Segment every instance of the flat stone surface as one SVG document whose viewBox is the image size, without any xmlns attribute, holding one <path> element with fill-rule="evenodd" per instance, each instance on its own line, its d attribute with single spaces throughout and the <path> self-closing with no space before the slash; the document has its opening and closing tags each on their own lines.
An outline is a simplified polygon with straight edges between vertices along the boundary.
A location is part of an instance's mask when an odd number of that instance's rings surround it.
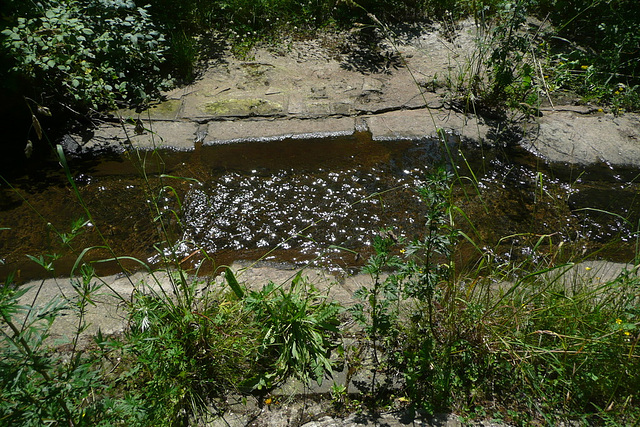
<svg viewBox="0 0 640 427">
<path fill-rule="evenodd" d="M 262 140 L 292 138 L 310 138 L 328 136 L 349 135 L 353 134 L 355 126 L 354 118 L 348 117 L 341 118 L 307 119 L 270 120 L 264 119 L 259 120 L 227 121 L 218 121 L 207 123 L 207 135 L 204 141 L 204 145 L 247 140 Z"/>
<path fill-rule="evenodd" d="M 144 130 L 141 134 L 129 133 L 132 144 L 136 147 L 142 149 L 169 148 L 179 150 L 193 150 L 198 124 L 193 122 L 173 121 L 169 122 L 161 121 L 148 122 L 143 122 Z"/>
<path fill-rule="evenodd" d="M 169 121 L 178 119 L 179 118 L 183 103 L 182 96 L 177 95 L 173 96 L 169 93 L 165 94 L 166 100 L 154 104 L 142 113 L 131 109 L 121 109 L 113 112 L 113 116 L 120 117 L 125 120 L 140 118 L 143 120 L 150 118 L 154 120 L 165 120 Z M 183 91 L 175 90 L 176 93 L 180 93 Z"/>
<path fill-rule="evenodd" d="M 208 102 L 198 106 L 205 116 L 214 118 L 219 117 L 251 117 L 255 116 L 266 117 L 282 115 L 285 111 L 284 103 L 262 98 L 230 98 Z"/>
<path fill-rule="evenodd" d="M 303 427 L 328 427 L 332 426 L 353 427 L 367 427 L 374 426 L 397 427 L 406 427 L 406 425 L 428 427 L 459 427 L 463 426 L 458 417 L 453 414 L 428 417 L 413 416 L 400 412 L 390 413 L 374 414 L 368 413 L 352 414 L 344 418 L 339 418 L 327 416 L 323 417 L 318 420 L 303 424 Z"/>
<path fill-rule="evenodd" d="M 607 261 L 595 260 L 588 260 L 573 266 L 561 267 L 546 273 L 546 277 L 552 280 L 558 280 L 569 289 L 573 289 L 578 284 L 594 288 L 598 288 L 606 283 L 612 282 L 625 270 L 631 270 L 635 268 L 632 264 L 616 263 Z"/>
<path fill-rule="evenodd" d="M 374 140 L 389 140 L 422 138 L 435 136 L 437 128 L 452 131 L 474 140 L 486 140 L 489 128 L 482 121 L 450 110 L 432 109 L 417 109 L 419 110 L 396 111 L 364 117 Z"/>
<path fill-rule="evenodd" d="M 230 412 L 219 418 L 210 421 L 203 424 L 209 427 L 249 426 L 254 427 L 285 426 L 318 427 L 371 427 L 375 426 L 394 427 L 405 427 L 409 426 L 422 427 L 460 427 L 464 426 L 491 427 L 506 427 L 504 423 L 487 421 L 469 422 L 463 423 L 456 414 L 437 414 L 433 416 L 424 416 L 400 410 L 377 413 L 362 411 L 341 417 L 327 415 L 327 410 L 332 404 L 328 401 L 322 401 L 308 400 L 306 401 L 282 402 L 278 404 L 266 405 L 249 413 L 240 413 Z"/>
<path fill-rule="evenodd" d="M 540 118 L 528 129 L 526 141 L 530 149 L 542 156 L 552 161 L 586 165 L 590 164 L 605 163 L 612 165 L 619 165 L 640 167 L 640 116 L 635 114 L 627 114 L 617 117 L 611 114 L 598 113 L 587 115 L 569 111 L 555 111 Z"/>
<path fill-rule="evenodd" d="M 158 148 L 181 150 L 193 150 L 197 135 L 198 124 L 194 122 L 178 121 L 158 121 L 140 120 L 137 131 L 135 119 L 121 123 L 103 123 L 91 132 L 91 136 L 69 135 L 81 148 L 82 152 L 89 152 L 93 150 L 114 149 L 118 151 L 127 150 L 133 147 L 143 150 L 152 150 Z"/>
<path fill-rule="evenodd" d="M 92 279 L 92 283 L 101 287 L 94 294 L 95 305 L 89 305 L 85 320 L 89 324 L 83 335 L 85 343 L 100 330 L 105 334 L 118 334 L 124 331 L 128 324 L 126 305 L 134 291 L 148 293 L 164 291 L 172 295 L 172 281 L 167 273 L 160 271 L 153 274 L 138 272 L 128 277 L 121 274 Z M 300 269 L 290 265 L 246 262 L 236 262 L 230 266 L 239 282 L 251 290 L 259 290 L 270 282 L 287 289 Z M 302 276 L 307 284 L 312 284 L 320 293 L 346 306 L 353 305 L 353 291 L 363 285 L 370 282 L 368 275 L 357 275 L 345 279 L 334 275 L 328 271 L 316 268 L 307 268 L 302 271 Z M 22 285 L 30 289 L 19 300 L 20 304 L 37 307 L 41 307 L 56 298 L 71 303 L 76 300 L 78 295 L 73 286 L 72 278 L 54 278 L 41 281 L 33 281 Z M 58 318 L 51 329 L 51 339 L 55 340 L 73 336 L 76 328 L 78 319 L 71 310 L 66 310 L 65 315 Z M 214 282 L 218 289 L 227 289 L 225 279 L 219 275 Z"/>
<path fill-rule="evenodd" d="M 128 325 L 128 315 L 124 302 L 129 301 L 134 290 L 143 292 L 158 291 L 162 288 L 170 293 L 171 287 L 169 277 L 165 273 L 157 272 L 152 275 L 145 273 L 139 272 L 127 277 L 120 275 L 107 276 L 100 279 L 95 278 L 91 282 L 93 286 L 99 287 L 92 295 L 93 304 L 88 304 L 85 318 L 86 328 L 81 335 L 81 345 L 85 345 L 91 342 L 91 338 L 100 330 L 105 335 L 119 334 L 125 331 Z M 43 307 L 51 301 L 56 300 L 70 307 L 79 298 L 72 281 L 79 279 L 61 278 L 53 278 L 40 281 L 31 282 L 22 285 L 30 289 L 18 300 L 20 304 L 32 307 Z M 50 343 L 54 345 L 70 341 L 73 337 L 78 325 L 78 317 L 72 309 L 67 309 L 55 321 L 50 330 Z"/>
<path fill-rule="evenodd" d="M 83 333 L 83 339 L 86 343 L 99 329 L 105 334 L 117 334 L 123 332 L 128 325 L 126 306 L 125 301 L 129 301 L 134 290 L 141 293 L 162 292 L 172 293 L 172 282 L 167 272 L 159 271 L 153 274 L 138 272 L 128 277 L 121 274 L 92 279 L 92 283 L 101 286 L 94 296 L 95 305 L 89 305 L 86 317 L 88 327 Z M 243 261 L 233 263 L 231 267 L 239 282 L 251 290 L 257 291 L 270 282 L 287 289 L 300 270 L 306 283 L 313 285 L 321 295 L 325 295 L 345 307 L 351 306 L 357 301 L 352 296 L 359 288 L 372 286 L 372 279 L 368 274 L 337 275 L 319 268 L 309 268 L 301 269 L 290 265 Z M 604 261 L 586 261 L 579 264 L 551 271 L 546 274 L 555 279 L 561 273 L 560 279 L 569 287 L 577 282 L 599 286 L 615 279 L 624 269 L 633 268 L 629 265 Z M 78 297 L 70 278 L 56 278 L 29 282 L 23 285 L 30 289 L 18 301 L 27 306 L 41 307 L 56 298 L 63 301 L 72 302 Z M 51 329 L 51 339 L 56 340 L 73 336 L 77 323 L 77 318 L 71 310 L 67 310 L 65 315 L 58 318 Z M 221 275 L 214 280 L 217 289 L 225 289 L 227 284 Z M 506 287 L 496 287 L 497 292 L 503 292 Z M 354 325 L 342 325 L 348 329 Z M 299 386 L 292 384 L 293 389 Z"/>
</svg>

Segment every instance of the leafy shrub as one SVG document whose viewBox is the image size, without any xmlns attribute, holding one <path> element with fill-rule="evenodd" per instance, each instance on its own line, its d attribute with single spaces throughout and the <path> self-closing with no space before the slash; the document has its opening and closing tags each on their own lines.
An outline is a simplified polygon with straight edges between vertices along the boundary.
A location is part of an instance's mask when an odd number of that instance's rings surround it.
<svg viewBox="0 0 640 427">
<path fill-rule="evenodd" d="M 537 5 L 537 10 L 540 15 L 548 14 L 552 22 L 558 29 L 559 35 L 578 42 L 582 47 L 588 49 L 583 53 L 597 60 L 597 64 L 608 71 L 637 77 L 640 67 L 640 34 L 637 29 L 640 24 L 640 10 L 636 1 L 632 0 L 608 0 L 583 3 L 565 0 L 538 0 Z"/>
<path fill-rule="evenodd" d="M 407 244 L 396 238 L 390 230 L 384 230 L 381 236 L 375 236 L 373 244 L 375 252 L 363 270 L 373 278 L 373 288 L 362 287 L 353 295 L 361 301 L 350 309 L 354 317 L 363 327 L 372 343 L 374 363 L 385 365 L 395 374 L 404 377 L 407 394 L 426 410 L 444 409 L 449 402 L 449 394 L 453 389 L 451 378 L 459 374 L 451 368 L 449 355 L 463 339 L 456 326 L 448 321 L 443 321 L 448 315 L 444 311 L 455 309 L 452 276 L 451 258 L 458 234 L 451 221 L 451 185 L 452 175 L 443 168 L 439 168 L 426 178 L 426 185 L 418 189 L 419 195 L 428 208 L 424 221 L 425 234 Z M 399 251 L 402 256 L 394 255 L 396 246 L 404 244 Z M 384 356 L 378 356 L 378 347 L 385 349 Z M 383 273 L 389 269 L 392 273 L 384 277 Z M 371 387 L 375 392 L 375 382 Z"/>
<path fill-rule="evenodd" d="M 525 22 L 530 2 L 525 0 L 520 0 L 515 2 L 505 2 L 498 11 L 496 18 L 496 24 L 492 31 L 493 47 L 488 64 L 491 69 L 491 97 L 495 99 L 504 98 L 506 94 L 509 99 L 519 102 L 525 99 L 518 99 L 521 95 L 526 94 L 531 90 L 533 73 L 531 65 L 523 60 L 529 52 L 532 43 L 529 35 L 521 31 Z"/>
<path fill-rule="evenodd" d="M 12 61 L 11 70 L 19 90 L 45 105 L 52 99 L 84 112 L 89 108 L 113 107 L 117 102 L 142 103 L 149 94 L 157 93 L 162 84 L 158 71 L 165 50 L 163 35 L 157 31 L 148 12 L 148 7 L 136 7 L 132 0 L 84 0 L 72 1 L 50 0 L 44 3 L 32 4 L 28 14 L 14 15 L 15 25 L 2 31 L 3 37 L 2 46 Z"/>
</svg>

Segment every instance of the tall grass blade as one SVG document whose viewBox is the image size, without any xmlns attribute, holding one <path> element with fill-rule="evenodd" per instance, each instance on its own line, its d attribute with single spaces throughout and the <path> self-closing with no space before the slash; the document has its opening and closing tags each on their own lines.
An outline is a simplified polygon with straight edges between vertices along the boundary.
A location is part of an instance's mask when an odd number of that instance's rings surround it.
<svg viewBox="0 0 640 427">
<path fill-rule="evenodd" d="M 225 278 L 229 286 L 237 297 L 237 298 L 242 299 L 244 298 L 244 293 L 235 276 L 230 267 L 225 269 Z"/>
</svg>

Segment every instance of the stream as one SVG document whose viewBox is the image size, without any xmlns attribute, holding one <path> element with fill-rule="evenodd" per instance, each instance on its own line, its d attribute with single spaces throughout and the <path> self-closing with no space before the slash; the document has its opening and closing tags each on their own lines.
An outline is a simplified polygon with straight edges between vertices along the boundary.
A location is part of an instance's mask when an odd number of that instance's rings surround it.
<svg viewBox="0 0 640 427">
<path fill-rule="evenodd" d="M 91 262 L 100 274 L 113 274 L 122 268 L 139 269 L 141 265 L 160 266 L 163 256 L 171 253 L 184 266 L 207 274 L 236 260 L 255 260 L 302 265 L 309 263 L 338 271 L 352 271 L 362 266 L 371 252 L 371 239 L 382 227 L 392 227 L 396 236 L 412 239 L 420 236 L 424 227 L 425 208 L 415 190 L 438 165 L 447 168 L 453 175 L 454 221 L 473 241 L 474 245 L 462 240 L 457 254 L 459 266 L 471 266 L 487 251 L 500 260 L 516 261 L 533 255 L 533 248 L 547 235 L 539 249 L 562 259 L 588 255 L 601 259 L 628 262 L 634 259 L 640 210 L 638 170 L 600 165 L 586 168 L 547 164 L 519 147 L 478 147 L 450 135 L 447 150 L 435 139 L 374 141 L 367 132 L 344 137 L 272 140 L 201 146 L 190 152 L 173 151 L 108 154 L 99 158 L 69 160 L 77 195 L 57 160 L 46 161 L 0 183 L 0 277 L 13 274 L 15 282 L 70 274 L 78 257 Z M 76 236 L 70 234 L 74 221 L 78 226 Z M 50 271 L 26 256 L 38 258 Z M 109 258 L 122 257 L 120 266 Z"/>
</svg>

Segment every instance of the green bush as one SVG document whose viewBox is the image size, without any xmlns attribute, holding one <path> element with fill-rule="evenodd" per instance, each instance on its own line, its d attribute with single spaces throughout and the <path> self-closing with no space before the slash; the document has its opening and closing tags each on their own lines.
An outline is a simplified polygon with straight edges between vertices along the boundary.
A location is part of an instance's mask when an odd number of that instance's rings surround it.
<svg viewBox="0 0 640 427">
<path fill-rule="evenodd" d="M 165 49 L 163 35 L 157 31 L 148 12 L 148 7 L 136 7 L 132 0 L 84 0 L 72 1 L 50 0 L 43 3 L 29 3 L 29 8 L 14 9 L 11 18 L 15 24 L 2 31 L 2 47 L 11 61 L 9 80 L 14 85 L 12 89 L 39 101 L 42 105 L 49 105 L 54 101 L 83 112 L 91 108 L 113 107 L 117 103 L 143 103 L 149 95 L 158 93 L 163 82 L 158 73 Z"/>
</svg>

